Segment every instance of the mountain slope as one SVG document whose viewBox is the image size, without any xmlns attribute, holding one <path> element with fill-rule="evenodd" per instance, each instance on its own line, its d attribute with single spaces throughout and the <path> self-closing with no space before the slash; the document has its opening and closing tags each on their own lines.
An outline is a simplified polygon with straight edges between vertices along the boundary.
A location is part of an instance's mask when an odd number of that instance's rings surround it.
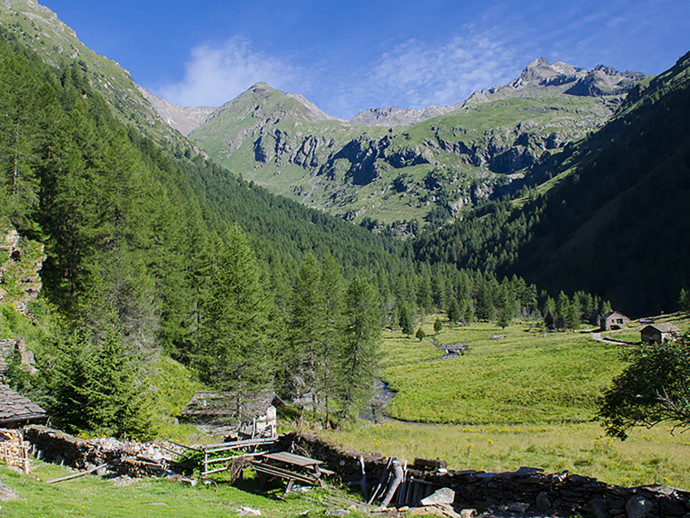
<svg viewBox="0 0 690 518">
<path fill-rule="evenodd" d="M 160 144 L 169 143 L 180 145 L 187 145 L 177 132 L 170 127 L 144 97 L 129 73 L 117 63 L 96 53 L 87 47 L 78 39 L 77 34 L 60 20 L 55 13 L 35 0 L 3 0 L 0 12 L 0 27 L 6 32 L 15 36 L 20 43 L 38 54 L 48 65 L 55 66 L 76 62 L 86 74 L 92 87 L 104 97 L 120 121 L 127 124 L 134 124 L 140 131 Z"/>
<path fill-rule="evenodd" d="M 628 90 L 644 78 L 642 74 L 617 72 L 603 66 L 588 72 L 562 63 L 549 64 L 542 58 L 529 64 L 517 80 L 506 86 L 476 93 L 467 101 L 451 107 L 431 107 L 423 111 L 389 108 L 364 112 L 349 121 L 327 118 L 296 98 L 260 83 L 212 113 L 205 122 L 190 134 L 190 138 L 220 163 L 275 192 L 348 219 L 376 218 L 389 223 L 401 219 L 424 218 L 433 226 L 441 225 L 457 215 L 463 205 L 472 205 L 518 179 L 545 153 L 553 153 L 604 124 Z M 389 126 L 401 122 L 405 126 Z"/>
<path fill-rule="evenodd" d="M 458 266 L 482 267 L 509 274 L 517 273 L 553 292 L 584 290 L 609 298 L 618 309 L 634 314 L 655 313 L 675 310 L 680 289 L 690 284 L 690 238 L 690 218 L 686 209 L 690 204 L 690 129 L 687 124 L 690 107 L 690 54 L 686 54 L 672 69 L 653 79 L 646 88 L 635 87 L 609 123 L 589 137 L 530 168 L 528 178 L 532 183 L 523 194 L 512 201 L 493 202 L 467 214 L 464 220 L 434 234 L 427 234 L 414 243 L 417 258 L 434 262 L 454 261 Z"/>
<path fill-rule="evenodd" d="M 632 313 L 675 310 L 680 289 L 690 285 L 690 218 L 687 208 L 690 204 L 690 129 L 687 122 L 690 111 L 690 53 L 682 57 L 673 68 L 655 78 L 645 90 L 635 89 L 609 124 L 579 146 L 577 153 L 554 172 L 574 171 L 560 186 L 547 194 L 540 223 L 533 228 L 533 239 L 520 250 L 516 270 L 550 287 L 589 289 L 606 294 L 623 309 Z"/>
</svg>

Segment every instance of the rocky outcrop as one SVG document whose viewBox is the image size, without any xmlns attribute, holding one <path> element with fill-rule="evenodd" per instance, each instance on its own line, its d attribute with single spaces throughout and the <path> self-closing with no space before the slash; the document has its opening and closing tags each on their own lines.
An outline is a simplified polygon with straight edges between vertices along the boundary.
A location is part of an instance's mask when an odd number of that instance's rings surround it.
<svg viewBox="0 0 690 518">
<path fill-rule="evenodd" d="M 14 304 L 18 311 L 26 314 L 28 307 L 28 303 L 36 299 L 42 287 L 42 283 L 39 272 L 45 259 L 44 248 L 42 244 L 21 237 L 15 229 L 5 227 L 4 232 L 0 229 L 0 286 L 0 303 L 6 302 Z"/>
<path fill-rule="evenodd" d="M 151 105 L 165 122 L 170 126 L 186 136 L 190 134 L 193 130 L 202 125 L 216 108 L 212 107 L 184 107 L 175 105 L 137 85 L 138 89 L 142 95 Z"/>
<path fill-rule="evenodd" d="M 27 349 L 24 338 L 20 337 L 15 339 L 0 339 L 0 379 L 2 379 L 7 372 L 9 366 L 15 354 L 18 354 L 20 364 L 28 373 L 33 375 L 37 373 L 35 358 L 33 353 Z"/>
</svg>

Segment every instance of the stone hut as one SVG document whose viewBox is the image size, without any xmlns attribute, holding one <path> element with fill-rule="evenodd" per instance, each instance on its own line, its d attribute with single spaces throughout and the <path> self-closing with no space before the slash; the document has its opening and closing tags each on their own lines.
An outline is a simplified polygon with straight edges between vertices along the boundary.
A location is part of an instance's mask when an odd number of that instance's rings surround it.
<svg viewBox="0 0 690 518">
<path fill-rule="evenodd" d="M 183 410 L 181 415 L 195 423 L 223 429 L 224 433 L 242 438 L 277 437 L 277 407 L 285 406 L 284 401 L 273 392 L 268 391 L 257 394 L 243 395 L 233 392 L 197 392 Z"/>
<path fill-rule="evenodd" d="M 656 324 L 648 325 L 641 329 L 641 342 L 649 344 L 656 343 L 658 344 L 671 339 L 680 334 L 680 330 L 674 325 L 666 323 Z"/>
<path fill-rule="evenodd" d="M 17 393 L 8 386 L 4 384 L 0 384 L 0 428 L 18 428 L 32 424 L 44 424 L 48 423 L 49 417 L 45 410 L 25 397 Z"/>
<path fill-rule="evenodd" d="M 603 331 L 618 330 L 629 325 L 630 319 L 625 315 L 616 311 L 612 311 L 600 317 L 600 329 Z"/>
</svg>

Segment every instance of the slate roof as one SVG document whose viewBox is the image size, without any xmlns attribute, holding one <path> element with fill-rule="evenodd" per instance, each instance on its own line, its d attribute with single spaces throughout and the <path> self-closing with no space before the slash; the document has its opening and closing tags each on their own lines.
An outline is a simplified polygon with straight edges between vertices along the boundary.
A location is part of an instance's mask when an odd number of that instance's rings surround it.
<svg viewBox="0 0 690 518">
<path fill-rule="evenodd" d="M 33 403 L 27 398 L 19 394 L 6 385 L 0 383 L 0 427 L 6 427 L 19 426 L 31 423 L 43 423 L 47 422 L 49 417 L 45 410 L 38 405 Z"/>
<path fill-rule="evenodd" d="M 668 323 L 660 323 L 656 324 L 648 325 L 640 331 L 644 332 L 647 330 L 655 329 L 662 333 L 680 333 L 680 329 L 672 324 Z"/>
<path fill-rule="evenodd" d="M 218 419 L 237 422 L 248 421 L 265 414 L 270 406 L 285 406 L 284 400 L 271 391 L 243 397 L 238 410 L 237 403 L 238 393 L 232 392 L 197 392 L 186 406 L 182 412 L 182 416 L 199 418 Z"/>
</svg>

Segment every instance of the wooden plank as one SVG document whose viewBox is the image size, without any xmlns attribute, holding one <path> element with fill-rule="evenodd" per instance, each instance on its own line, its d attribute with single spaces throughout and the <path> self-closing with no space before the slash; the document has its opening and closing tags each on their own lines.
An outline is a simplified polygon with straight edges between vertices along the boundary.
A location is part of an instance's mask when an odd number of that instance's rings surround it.
<svg viewBox="0 0 690 518">
<path fill-rule="evenodd" d="M 106 467 L 107 467 L 107 463 L 97 466 L 85 471 L 78 473 L 59 478 L 48 481 L 45 483 L 50 484 L 63 481 L 80 477 Z"/>
<path fill-rule="evenodd" d="M 264 455 L 264 452 L 257 452 L 253 453 L 240 454 L 232 456 L 219 458 L 212 458 L 208 459 L 208 464 L 213 464 L 221 462 L 225 462 L 241 458 L 255 457 Z"/>
<path fill-rule="evenodd" d="M 319 481 L 317 478 L 299 474 L 280 469 L 273 466 L 258 464 L 259 465 L 252 464 L 252 467 L 258 472 L 286 479 L 294 479 L 307 484 L 316 485 Z"/>
<path fill-rule="evenodd" d="M 208 475 L 214 473 L 228 470 L 228 466 L 224 466 L 222 467 L 213 469 L 209 471 L 205 471 L 200 474 L 203 476 Z"/>
<path fill-rule="evenodd" d="M 269 453 L 262 455 L 265 459 L 284 463 L 301 467 L 313 467 L 323 463 L 322 461 L 299 455 L 286 452 L 278 452 L 276 453 Z"/>
<path fill-rule="evenodd" d="M 207 445 L 202 448 L 204 450 L 210 452 L 218 451 L 222 451 L 226 449 L 232 449 L 237 447 L 252 446 L 267 444 L 277 442 L 278 438 L 254 438 L 256 439 L 241 440 L 233 441 L 222 443 Z"/>
</svg>

